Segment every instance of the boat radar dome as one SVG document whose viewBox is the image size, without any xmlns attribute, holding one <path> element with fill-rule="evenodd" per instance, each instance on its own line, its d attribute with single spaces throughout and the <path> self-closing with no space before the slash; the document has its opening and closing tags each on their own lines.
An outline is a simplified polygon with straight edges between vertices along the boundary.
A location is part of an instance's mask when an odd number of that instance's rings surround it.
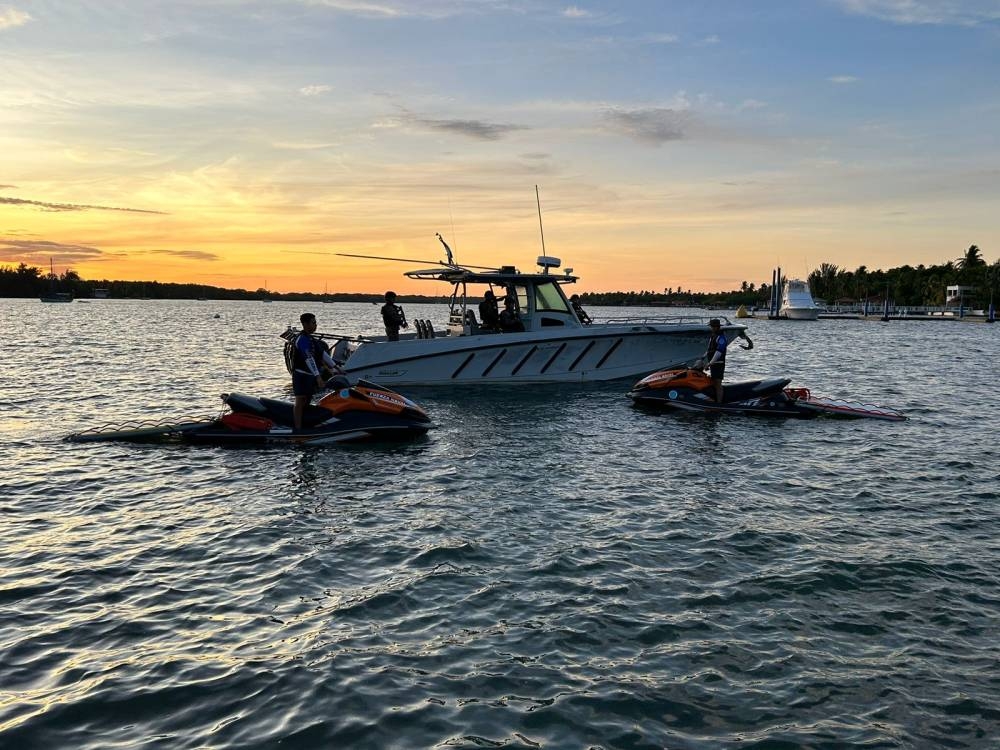
<svg viewBox="0 0 1000 750">
<path fill-rule="evenodd" d="M 547 274 L 550 268 L 559 268 L 561 264 L 561 259 L 553 256 L 538 256 L 536 263 L 544 269 L 544 273 Z"/>
</svg>

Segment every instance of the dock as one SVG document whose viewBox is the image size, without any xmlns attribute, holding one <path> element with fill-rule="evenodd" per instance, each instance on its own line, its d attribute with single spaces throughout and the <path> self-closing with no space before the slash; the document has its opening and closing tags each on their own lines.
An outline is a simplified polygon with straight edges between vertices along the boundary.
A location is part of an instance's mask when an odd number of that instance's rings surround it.
<svg viewBox="0 0 1000 750">
<path fill-rule="evenodd" d="M 955 314 L 937 315 L 903 312 L 886 315 L 882 313 L 876 314 L 846 313 L 835 312 L 821 312 L 818 316 L 818 320 L 850 320 L 887 322 L 892 321 L 943 321 L 973 323 L 991 323 L 995 321 L 988 316 L 980 313 L 959 315 Z"/>
</svg>

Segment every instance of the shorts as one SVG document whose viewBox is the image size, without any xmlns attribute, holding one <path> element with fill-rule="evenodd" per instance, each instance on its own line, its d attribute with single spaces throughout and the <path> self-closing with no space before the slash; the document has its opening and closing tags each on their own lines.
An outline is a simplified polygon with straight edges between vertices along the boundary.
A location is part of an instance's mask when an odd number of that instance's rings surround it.
<svg viewBox="0 0 1000 750">
<path fill-rule="evenodd" d="M 316 375 L 295 371 L 292 373 L 293 379 L 293 392 L 295 396 L 304 396 L 311 397 L 318 389 Z"/>
<path fill-rule="evenodd" d="M 725 369 L 725 361 L 717 362 L 710 365 L 710 377 L 714 380 L 722 380 Z"/>
</svg>

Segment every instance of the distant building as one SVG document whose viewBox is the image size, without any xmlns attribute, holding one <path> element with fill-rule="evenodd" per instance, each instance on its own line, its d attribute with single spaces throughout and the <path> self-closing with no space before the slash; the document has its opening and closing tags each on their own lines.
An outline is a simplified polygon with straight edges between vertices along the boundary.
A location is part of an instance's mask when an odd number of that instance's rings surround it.
<svg viewBox="0 0 1000 750">
<path fill-rule="evenodd" d="M 108 298 L 109 294 L 109 290 L 105 288 L 95 288 L 93 292 L 94 298 L 103 299 Z"/>
<path fill-rule="evenodd" d="M 946 296 L 945 305 L 963 305 L 966 299 L 972 296 L 976 289 L 974 286 L 954 285 L 946 286 Z"/>
</svg>

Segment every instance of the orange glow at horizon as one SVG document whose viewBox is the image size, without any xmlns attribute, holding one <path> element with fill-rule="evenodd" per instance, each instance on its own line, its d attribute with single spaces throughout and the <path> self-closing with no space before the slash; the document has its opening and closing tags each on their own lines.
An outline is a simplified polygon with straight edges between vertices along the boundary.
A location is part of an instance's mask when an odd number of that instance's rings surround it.
<svg viewBox="0 0 1000 750">
<path fill-rule="evenodd" d="M 456 226 L 434 201 L 416 198 L 411 206 L 389 201 L 380 217 L 378 202 L 307 213 L 251 202 L 223 207 L 173 204 L 161 195 L 145 200 L 139 194 L 130 205 L 155 205 L 161 213 L 151 214 L 93 210 L 43 211 L 31 206 L 0 206 L 6 225 L 18 227 L 6 239 L 44 237 L 45 242 L 0 245 L 0 264 L 24 262 L 46 269 L 51 256 L 58 272 L 72 267 L 84 279 L 174 282 L 278 292 L 379 293 L 391 288 L 402 294 L 438 295 L 448 293 L 444 286 L 406 279 L 402 272 L 445 258 L 435 233 L 440 232 L 450 244 L 458 262 L 486 266 L 514 265 L 523 271 L 533 270 L 542 248 L 531 194 L 517 205 L 498 195 L 496 217 L 486 205 L 462 212 Z M 562 208 L 555 198 L 548 214 L 543 207 L 546 253 L 557 257 L 580 278 L 576 288 L 579 292 L 688 290 L 708 292 L 737 290 L 743 281 L 758 285 L 769 282 L 771 269 L 780 264 L 790 275 L 803 277 L 823 262 L 839 262 L 844 268 L 943 263 L 962 248 L 945 249 L 947 232 L 928 232 L 904 253 L 885 254 L 893 245 L 892 227 L 856 234 L 849 252 L 842 246 L 845 239 L 819 211 L 801 210 L 796 217 L 799 227 L 778 226 L 767 212 L 734 216 L 648 214 L 624 201 L 607 208 Z M 338 253 L 394 257 L 415 261 L 409 263 L 341 257 Z M 436 225 L 426 219 L 436 214 Z"/>
</svg>

